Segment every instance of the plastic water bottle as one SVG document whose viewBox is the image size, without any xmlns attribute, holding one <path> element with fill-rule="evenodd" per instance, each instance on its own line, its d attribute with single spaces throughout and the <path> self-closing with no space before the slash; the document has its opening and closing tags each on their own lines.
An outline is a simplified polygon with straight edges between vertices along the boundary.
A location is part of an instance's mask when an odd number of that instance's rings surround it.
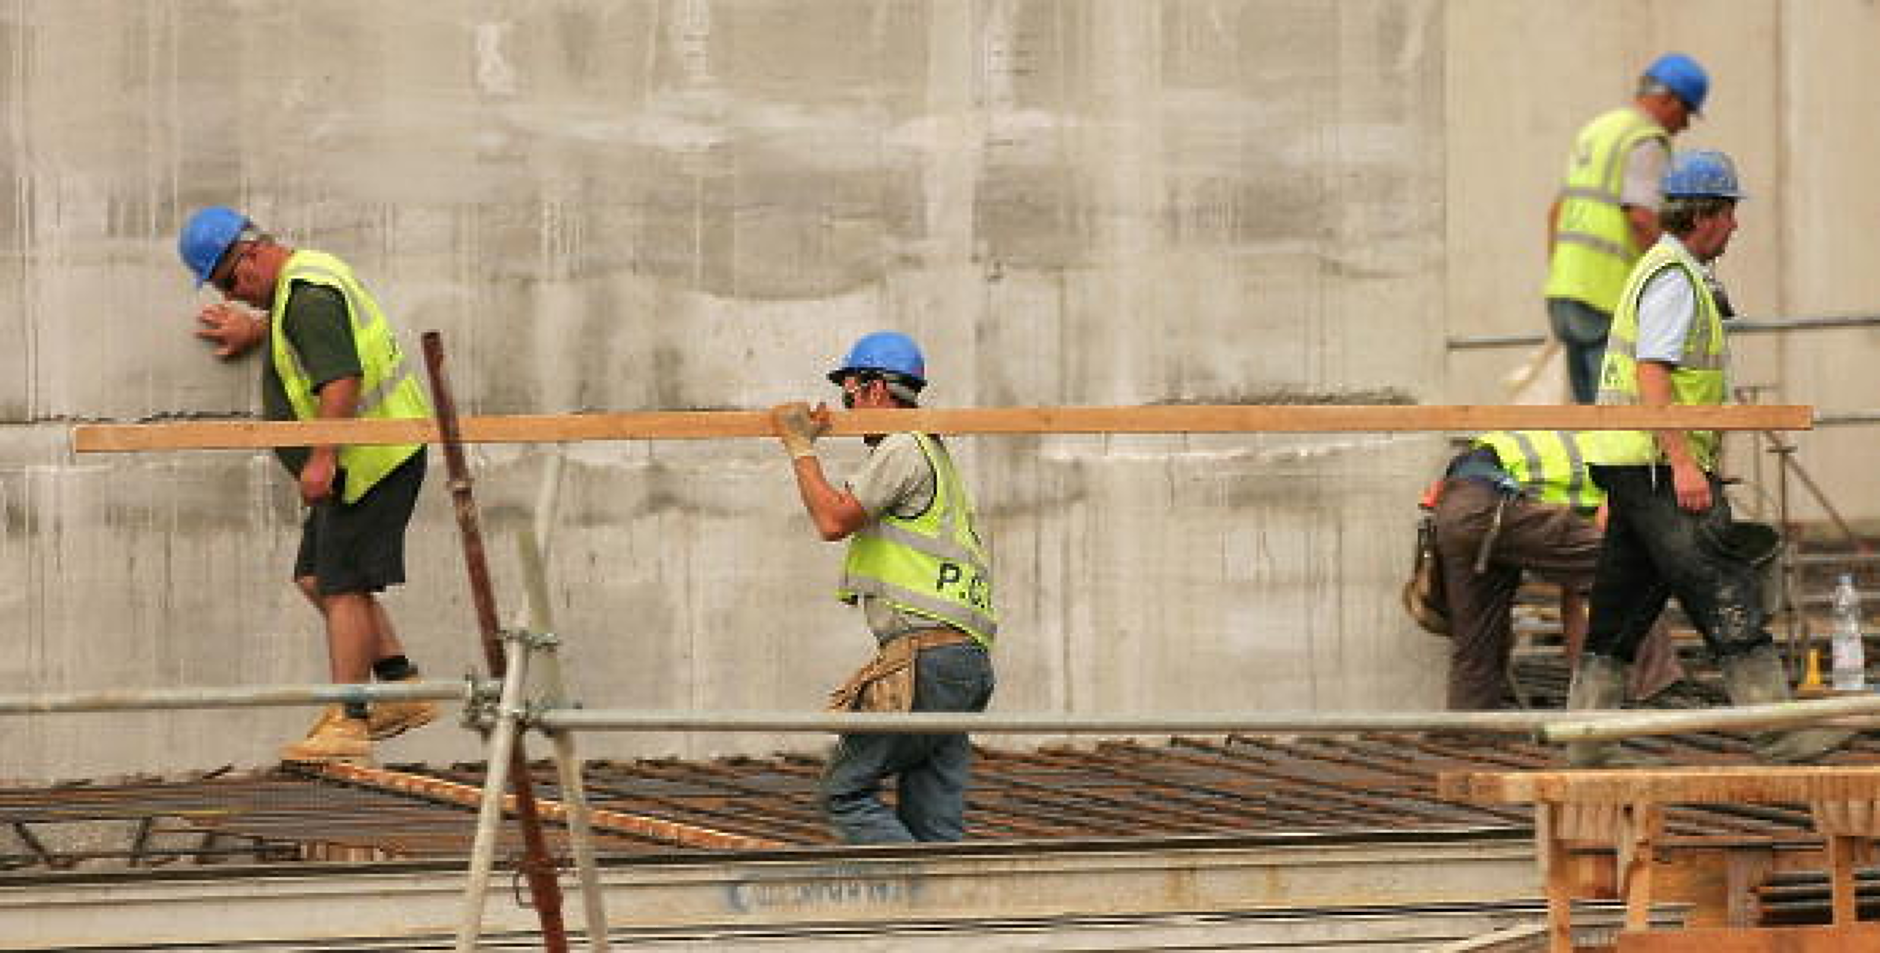
<svg viewBox="0 0 1880 953">
<path fill-rule="evenodd" d="M 1832 603 L 1833 625 L 1831 640 L 1832 664 L 1832 686 L 1835 691 L 1858 691 L 1865 688 L 1865 666 L 1860 599 L 1851 574 L 1840 575 L 1833 593 Z"/>
</svg>

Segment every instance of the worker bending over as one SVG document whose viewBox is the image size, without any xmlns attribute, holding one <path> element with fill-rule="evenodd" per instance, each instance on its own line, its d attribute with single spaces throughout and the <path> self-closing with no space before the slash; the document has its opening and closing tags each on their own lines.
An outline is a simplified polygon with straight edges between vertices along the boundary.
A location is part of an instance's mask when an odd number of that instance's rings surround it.
<svg viewBox="0 0 1880 953">
<path fill-rule="evenodd" d="M 1526 571 L 1560 586 L 1560 619 L 1569 669 L 1578 659 L 1586 629 L 1585 593 L 1590 588 L 1601 545 L 1600 510 L 1605 494 L 1591 481 L 1584 455 L 1588 434 L 1562 431 L 1501 431 L 1483 434 L 1451 461 L 1435 490 L 1434 517 L 1435 543 L 1452 642 L 1446 706 L 1453 710 L 1492 710 L 1509 707 L 1513 697 L 1509 666 L 1513 642 L 1513 602 Z M 1666 630 L 1660 625 L 1646 643 L 1629 692 L 1634 699 L 1647 698 L 1683 677 Z"/>
<path fill-rule="evenodd" d="M 940 438 L 910 431 L 865 437 L 872 451 L 864 468 L 841 489 L 829 483 L 814 452 L 813 442 L 830 426 L 828 409 L 793 402 L 772 410 L 774 425 L 790 457 L 802 501 L 823 540 L 850 540 L 838 595 L 846 602 L 859 604 L 879 649 L 876 657 L 832 695 L 831 711 L 979 712 L 989 703 L 995 684 L 988 649 L 997 630 L 990 563 L 971 498 Z M 824 809 L 839 834 L 851 844 L 959 840 L 964 834 L 964 796 L 972 754 L 968 736 L 961 734 L 844 734 L 838 741 L 820 783 Z M 878 332 L 861 337 L 829 379 L 841 388 L 844 406 L 855 409 L 914 407 L 926 382 L 925 362 L 915 342 L 899 332 Z M 891 774 L 898 778 L 898 804 L 892 812 L 880 799 L 880 784 Z"/>
</svg>

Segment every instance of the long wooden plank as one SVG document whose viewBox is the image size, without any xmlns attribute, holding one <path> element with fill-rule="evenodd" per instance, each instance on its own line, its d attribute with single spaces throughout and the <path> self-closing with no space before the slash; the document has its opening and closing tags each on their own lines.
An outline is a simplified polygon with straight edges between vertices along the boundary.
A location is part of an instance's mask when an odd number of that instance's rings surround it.
<svg viewBox="0 0 1880 953">
<path fill-rule="evenodd" d="M 1813 409 L 1805 405 L 1749 405 L 1660 409 L 1574 405 L 1312 405 L 1158 405 L 1123 407 L 1045 407 L 834 411 L 832 436 L 914 430 L 944 434 L 1348 432 L 1643 429 L 1658 427 L 1721 430 L 1810 430 Z M 190 449 L 235 449 L 324 444 L 370 444 L 438 442 L 437 428 L 431 420 L 299 422 L 225 420 L 75 425 L 71 433 L 75 452 L 121 452 Z M 601 440 L 679 440 L 766 437 L 774 435 L 767 411 L 721 410 L 494 416 L 462 418 L 462 440 L 477 443 L 571 442 Z"/>
<path fill-rule="evenodd" d="M 1557 803 L 1786 803 L 1880 799 L 1880 766 L 1780 766 L 1776 765 L 1507 772 L 1454 772 L 1439 776 L 1441 796 L 1480 804 Z"/>
</svg>

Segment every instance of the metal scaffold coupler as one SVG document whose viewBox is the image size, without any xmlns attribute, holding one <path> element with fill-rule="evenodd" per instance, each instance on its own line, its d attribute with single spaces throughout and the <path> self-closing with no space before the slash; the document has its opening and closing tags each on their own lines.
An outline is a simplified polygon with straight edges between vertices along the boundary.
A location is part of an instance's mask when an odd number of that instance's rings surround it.
<svg viewBox="0 0 1880 953">
<path fill-rule="evenodd" d="M 490 679 L 479 678 L 473 670 L 465 673 L 465 695 L 461 718 L 462 726 L 479 731 L 484 731 L 494 722 L 501 692 L 501 683 Z"/>
</svg>

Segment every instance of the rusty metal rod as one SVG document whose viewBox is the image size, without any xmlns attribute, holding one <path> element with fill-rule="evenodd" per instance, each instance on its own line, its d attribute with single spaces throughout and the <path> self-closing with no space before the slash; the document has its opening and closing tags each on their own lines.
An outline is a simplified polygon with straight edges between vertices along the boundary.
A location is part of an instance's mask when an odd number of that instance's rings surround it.
<svg viewBox="0 0 1880 953">
<path fill-rule="evenodd" d="M 1560 717 L 1559 711 L 1432 712 L 1286 712 L 1157 714 L 1091 716 L 1060 714 L 862 713 L 842 714 L 793 711 L 689 712 L 646 710 L 552 709 L 535 714 L 533 725 L 550 731 L 870 733 L 1091 734 L 1280 734 L 1465 731 L 1528 735 Z M 1628 712 L 1585 712 L 1593 718 L 1617 717 Z"/>
<path fill-rule="evenodd" d="M 423 333 L 422 343 L 440 436 L 446 460 L 450 490 L 461 535 L 471 591 L 485 658 L 492 678 L 502 679 L 507 670 L 501 638 L 501 628 L 482 540 L 470 474 L 461 442 L 455 403 L 445 373 L 441 334 L 434 330 Z M 522 867 L 542 926 L 544 947 L 552 953 L 567 953 L 568 943 L 562 916 L 562 896 L 536 805 L 523 738 L 517 737 L 510 751 L 510 779 L 517 802 L 517 819 L 526 852 Z M 468 924 L 469 930 L 480 931 L 480 924 Z"/>
<path fill-rule="evenodd" d="M 220 688 L 206 687 L 123 689 L 53 693 L 0 694 L 0 715 L 66 712 L 91 712 L 258 707 L 284 707 L 315 704 L 467 699 L 478 686 L 472 681 L 433 680 L 384 683 L 350 684 L 286 684 Z"/>
<path fill-rule="evenodd" d="M 1564 718 L 1560 712 L 1549 713 L 1553 718 L 1536 732 L 1538 739 L 1549 744 L 1573 741 L 1616 740 L 1635 736 L 1681 734 L 1714 731 L 1736 731 L 1783 727 L 1847 717 L 1880 714 L 1880 695 L 1865 694 L 1857 696 L 1805 700 L 1755 705 L 1647 713 L 1625 712 L 1616 716 L 1579 720 L 1580 711 Z"/>
</svg>

